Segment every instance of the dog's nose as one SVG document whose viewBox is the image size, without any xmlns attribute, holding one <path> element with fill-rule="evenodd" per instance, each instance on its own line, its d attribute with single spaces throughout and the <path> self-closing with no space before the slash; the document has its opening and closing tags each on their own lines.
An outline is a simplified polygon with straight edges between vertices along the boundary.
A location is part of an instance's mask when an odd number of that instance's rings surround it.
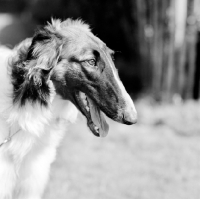
<svg viewBox="0 0 200 199">
<path fill-rule="evenodd" d="M 130 110 L 132 111 L 128 111 L 124 112 L 123 117 L 123 123 L 129 125 L 135 124 L 137 121 L 137 112 L 134 110 Z"/>
</svg>

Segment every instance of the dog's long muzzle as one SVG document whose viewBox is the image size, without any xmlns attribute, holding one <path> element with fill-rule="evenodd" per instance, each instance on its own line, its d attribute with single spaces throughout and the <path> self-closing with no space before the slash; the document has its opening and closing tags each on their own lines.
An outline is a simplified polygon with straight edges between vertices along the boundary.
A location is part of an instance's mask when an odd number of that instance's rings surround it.
<svg viewBox="0 0 200 199">
<path fill-rule="evenodd" d="M 123 98 L 125 102 L 125 106 L 122 112 L 122 123 L 129 125 L 134 124 L 137 122 L 137 112 L 135 108 L 134 104 L 130 96 L 126 91 L 123 85 L 122 84 L 120 85 L 121 89 Z"/>
<path fill-rule="evenodd" d="M 129 125 L 135 124 L 137 121 L 137 114 L 136 110 L 131 109 L 129 110 L 124 111 L 123 116 L 123 123 Z"/>
</svg>

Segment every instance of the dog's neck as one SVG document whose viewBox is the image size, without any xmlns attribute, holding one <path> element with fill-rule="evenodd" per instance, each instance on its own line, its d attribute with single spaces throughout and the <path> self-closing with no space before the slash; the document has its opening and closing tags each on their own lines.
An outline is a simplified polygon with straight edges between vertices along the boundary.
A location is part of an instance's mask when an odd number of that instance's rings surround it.
<svg viewBox="0 0 200 199">
<path fill-rule="evenodd" d="M 19 101 L 15 103 L 13 99 L 14 93 L 14 87 L 13 82 L 15 82 L 15 79 L 13 79 L 12 72 L 18 65 L 16 64 L 21 58 L 23 61 L 23 56 L 27 50 L 30 44 L 30 40 L 25 40 L 22 45 L 21 43 L 16 49 L 12 51 L 8 49 L 3 49 L 4 55 L 0 61 L 4 67 L 2 67 L 0 77 L 0 116 L 8 125 L 10 127 L 18 125 L 22 130 L 27 131 L 36 136 L 40 136 L 44 132 L 46 127 L 54 121 L 58 121 L 61 119 L 67 122 L 72 122 L 76 117 L 78 112 L 75 106 L 71 102 L 67 100 L 63 100 L 56 94 L 53 83 L 49 79 L 48 83 L 51 89 L 51 94 L 49 97 L 47 106 L 43 106 L 40 102 L 28 100 L 22 106 Z M 3 136 L 8 136 L 9 130 L 8 133 Z M 6 52 L 8 56 L 5 56 Z"/>
<path fill-rule="evenodd" d="M 11 126 L 17 122 L 21 129 L 29 132 L 38 137 L 45 131 L 46 126 L 48 126 L 54 122 L 61 120 L 65 121 L 66 123 L 70 122 L 74 122 L 77 116 L 78 112 L 77 108 L 69 101 L 67 100 L 63 100 L 58 96 L 56 95 L 48 108 L 46 107 L 41 106 L 41 104 L 34 104 L 28 103 L 24 106 L 19 108 L 20 107 L 15 106 L 13 107 L 11 112 L 7 121 Z"/>
<path fill-rule="evenodd" d="M 32 135 L 40 137 L 45 130 L 46 126 L 50 125 L 53 122 L 61 120 L 66 121 L 66 123 L 75 121 L 78 111 L 76 107 L 68 100 L 63 100 L 56 94 L 52 95 L 48 107 L 43 106 L 39 103 L 35 103 L 27 102 L 24 106 L 20 106 L 16 103 L 13 103 L 12 94 L 13 90 L 13 86 L 9 76 L 9 68 L 6 64 L 2 64 L 2 66 L 6 66 L 1 68 L 0 79 L 0 118 L 1 126 L 2 136 L 0 136 L 0 141 L 2 141 L 9 136 L 9 128 L 16 127 L 15 129 L 21 129 L 32 134 Z M 8 57 L 7 55 L 3 61 L 3 57 L 0 62 L 7 62 L 12 55 L 12 51 L 8 49 Z M 16 133 L 12 131 L 11 134 Z M 5 48 L 4 51 L 5 53 Z"/>
</svg>

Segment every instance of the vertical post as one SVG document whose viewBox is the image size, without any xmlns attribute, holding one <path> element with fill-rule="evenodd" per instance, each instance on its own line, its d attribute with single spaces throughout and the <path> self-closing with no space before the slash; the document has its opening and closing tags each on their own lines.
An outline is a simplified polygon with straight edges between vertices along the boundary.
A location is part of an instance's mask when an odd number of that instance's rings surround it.
<svg viewBox="0 0 200 199">
<path fill-rule="evenodd" d="M 171 100 L 173 91 L 172 92 L 173 87 L 174 71 L 174 51 L 175 29 L 175 19 L 174 15 L 175 11 L 175 0 L 171 0 L 170 2 L 170 6 L 168 11 L 169 23 L 169 38 L 168 55 L 168 64 L 166 72 L 166 79 L 165 90 L 166 90 L 164 98 L 168 101 L 170 101 Z"/>
<path fill-rule="evenodd" d="M 176 63 L 174 67 L 176 68 L 177 78 L 177 80 L 175 80 L 176 85 L 175 93 L 176 93 L 183 97 L 184 93 L 184 89 L 186 85 L 187 78 L 185 69 L 186 65 L 186 52 L 187 44 L 186 31 L 187 11 L 188 4 L 187 0 L 175 0 L 175 47 L 176 59 Z"/>
</svg>

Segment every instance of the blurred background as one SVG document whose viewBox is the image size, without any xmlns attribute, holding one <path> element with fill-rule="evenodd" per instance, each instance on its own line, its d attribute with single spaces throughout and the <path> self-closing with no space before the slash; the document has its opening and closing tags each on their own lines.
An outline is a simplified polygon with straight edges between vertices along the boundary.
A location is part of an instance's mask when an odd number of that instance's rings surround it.
<svg viewBox="0 0 200 199">
<path fill-rule="evenodd" d="M 199 101 L 200 93 L 200 0 L 71 0 L 58 0 L 54 1 L 42 0 L 0 0 L 0 43 L 12 48 L 22 40 L 33 35 L 35 29 L 46 24 L 52 17 L 56 18 L 65 19 L 69 17 L 75 19 L 80 18 L 91 25 L 93 33 L 102 39 L 111 49 L 115 50 L 115 64 L 119 71 L 119 75 L 128 91 L 134 100 L 138 114 L 138 124 L 131 126 L 122 125 L 109 120 L 110 132 L 107 138 L 101 139 L 95 137 L 89 132 L 84 118 L 80 115 L 77 123 L 69 127 L 69 130 L 58 151 L 58 158 L 53 164 L 49 183 L 44 195 L 45 199 L 63 198 L 78 199 L 162 199 L 198 199 L 200 195 L 200 105 Z"/>
</svg>

